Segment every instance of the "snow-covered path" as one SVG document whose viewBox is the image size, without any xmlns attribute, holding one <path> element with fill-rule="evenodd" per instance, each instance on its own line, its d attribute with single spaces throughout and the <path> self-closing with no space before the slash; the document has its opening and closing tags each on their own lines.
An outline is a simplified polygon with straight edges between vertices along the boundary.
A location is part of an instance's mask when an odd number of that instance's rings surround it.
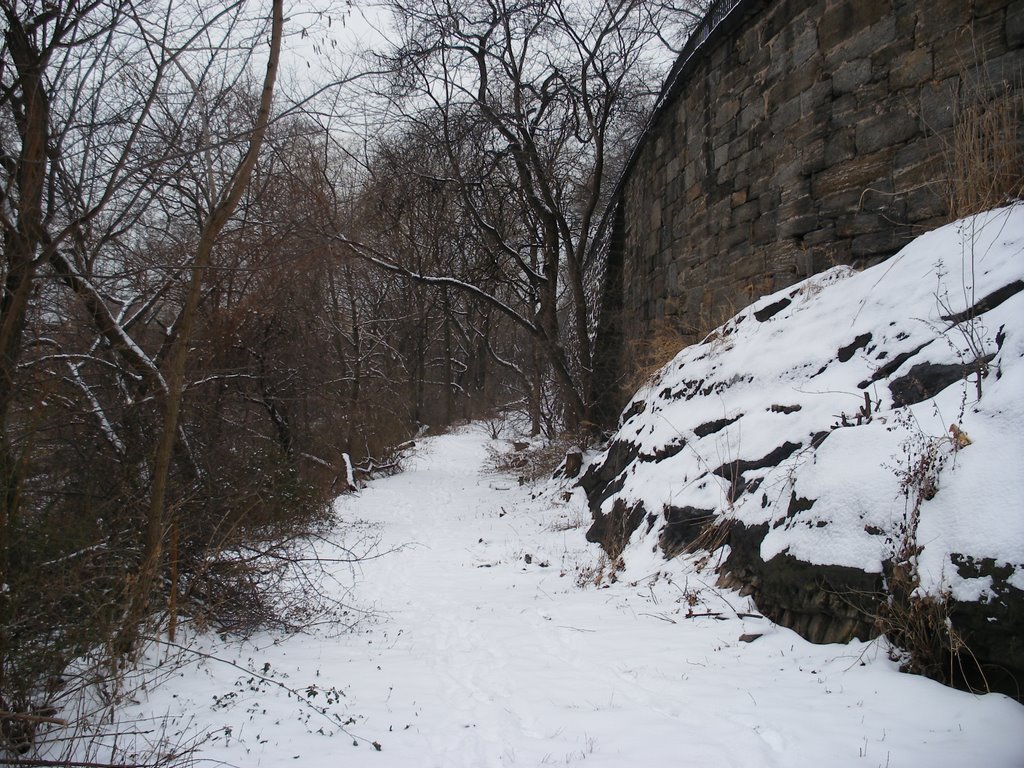
<svg viewBox="0 0 1024 768">
<path fill-rule="evenodd" d="M 752 608 L 736 594 L 721 595 L 678 562 L 665 563 L 652 554 L 646 577 L 598 588 L 575 583 L 598 559 L 596 548 L 585 543 L 581 498 L 564 499 L 552 490 L 533 500 L 527 490 L 486 470 L 486 437 L 478 428 L 422 441 L 404 472 L 335 503 L 341 521 L 361 521 L 379 533 L 384 556 L 361 563 L 357 597 L 376 612 L 354 634 L 258 638 L 234 652 L 240 665 L 275 672 L 295 691 L 314 685 L 319 696 L 333 688 L 345 694 L 331 710 L 349 716 L 348 734 L 323 735 L 330 729 L 273 686 L 238 685 L 239 670 L 210 662 L 160 688 L 145 706 L 152 712 L 189 713 L 195 727 L 221 728 L 221 736 L 203 748 L 203 756 L 241 766 L 313 765 L 437 768 L 558 765 L 631 766 L 872 766 L 940 768 L 974 762 L 993 768 L 1024 765 L 1024 708 L 1002 696 L 975 697 L 897 672 L 880 645 L 814 646 L 758 617 L 738 617 Z M 758 635 L 753 642 L 740 642 L 740 635 Z M 225 701 L 226 688 L 240 692 Z"/>
</svg>

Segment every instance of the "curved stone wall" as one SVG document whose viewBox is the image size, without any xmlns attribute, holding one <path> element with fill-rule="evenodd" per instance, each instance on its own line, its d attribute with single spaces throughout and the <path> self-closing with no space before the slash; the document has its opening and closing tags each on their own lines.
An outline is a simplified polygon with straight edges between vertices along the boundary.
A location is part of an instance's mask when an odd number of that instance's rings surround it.
<svg viewBox="0 0 1024 768">
<path fill-rule="evenodd" d="M 912 237 L 947 220 L 946 183 L 954 123 L 961 104 L 1011 93 L 1016 105 L 1016 146 L 1024 147 L 1021 111 L 1024 88 L 1024 0 L 741 0 L 692 57 L 677 64 L 666 92 L 625 173 L 614 200 L 604 303 L 599 324 L 595 399 L 597 420 L 612 423 L 624 401 L 621 382 L 634 363 L 631 358 L 660 323 L 695 341 L 753 300 L 837 263 L 871 264 L 893 254 Z"/>
</svg>

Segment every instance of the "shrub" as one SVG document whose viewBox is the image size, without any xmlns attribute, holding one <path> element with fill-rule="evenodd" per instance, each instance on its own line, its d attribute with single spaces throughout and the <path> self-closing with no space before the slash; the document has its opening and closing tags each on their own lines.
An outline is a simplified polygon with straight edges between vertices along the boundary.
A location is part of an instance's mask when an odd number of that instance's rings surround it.
<svg viewBox="0 0 1024 768">
<path fill-rule="evenodd" d="M 952 623 L 949 594 L 930 595 L 922 592 L 917 567 L 917 559 L 921 551 L 917 536 L 921 505 L 939 494 L 941 473 L 956 453 L 969 445 L 971 441 L 958 423 L 951 424 L 948 434 L 937 436 L 927 434 L 914 422 L 909 410 L 897 416 L 897 427 L 910 431 L 902 445 L 903 457 L 893 469 L 907 502 L 905 516 L 893 545 L 893 555 L 885 565 L 886 591 L 880 600 L 874 623 L 877 630 L 904 652 L 899 658 L 905 671 L 921 674 L 949 685 L 971 686 L 970 681 L 980 679 L 984 686 L 984 675 L 970 650 Z"/>
<path fill-rule="evenodd" d="M 628 393 L 634 393 L 651 380 L 654 375 L 677 355 L 681 350 L 692 342 L 692 335 L 686 334 L 667 321 L 659 321 L 655 325 L 650 335 L 640 343 L 633 361 L 632 372 L 627 381 L 625 388 Z"/>
</svg>

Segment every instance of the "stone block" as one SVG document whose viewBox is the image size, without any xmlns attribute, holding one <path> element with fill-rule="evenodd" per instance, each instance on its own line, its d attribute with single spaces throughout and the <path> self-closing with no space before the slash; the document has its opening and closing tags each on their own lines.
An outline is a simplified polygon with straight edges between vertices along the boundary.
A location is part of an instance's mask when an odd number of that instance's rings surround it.
<svg viewBox="0 0 1024 768">
<path fill-rule="evenodd" d="M 1019 48 L 1024 47 L 1024 0 L 1016 0 L 1010 3 L 1006 10 L 1005 27 L 1005 35 L 1008 45 L 1012 48 Z"/>
<path fill-rule="evenodd" d="M 793 97 L 798 95 L 810 89 L 820 82 L 828 83 L 828 78 L 825 72 L 814 62 L 808 62 L 789 73 L 786 78 L 772 85 L 765 95 L 769 111 L 773 108 Z"/>
<path fill-rule="evenodd" d="M 749 201 L 733 209 L 733 215 L 732 220 L 737 223 L 745 223 L 751 221 L 759 215 L 760 211 L 760 207 L 758 201 Z"/>
<path fill-rule="evenodd" d="M 885 44 L 879 46 L 870 53 L 870 57 L 872 64 L 872 78 L 876 80 L 887 80 L 895 60 L 912 49 L 912 38 L 908 38 L 895 34 L 892 40 Z"/>
<path fill-rule="evenodd" d="M 918 114 L 921 122 L 926 131 L 933 133 L 941 132 L 952 127 L 954 122 L 960 81 L 959 76 L 955 75 L 942 81 L 929 83 L 922 88 L 919 97 L 920 101 Z"/>
<path fill-rule="evenodd" d="M 819 219 L 819 224 L 818 228 L 805 234 L 802 238 L 802 242 L 805 246 L 814 247 L 826 245 L 831 246 L 836 242 L 836 236 L 834 224 L 831 222 L 826 222 L 823 217 Z"/>
<path fill-rule="evenodd" d="M 713 73 L 722 69 L 726 63 L 728 57 L 731 53 L 730 46 L 718 45 L 711 50 L 710 61 L 710 67 Z"/>
<path fill-rule="evenodd" d="M 783 133 L 777 132 L 768 127 L 768 131 L 760 143 L 760 148 L 765 158 L 772 158 L 780 156 L 790 148 L 790 144 L 787 142 Z"/>
<path fill-rule="evenodd" d="M 931 134 L 897 149 L 893 159 L 893 177 L 897 190 L 904 190 L 910 187 L 935 180 L 945 167 L 945 157 L 947 150 L 947 145 L 943 137 Z"/>
<path fill-rule="evenodd" d="M 933 5 L 928 11 L 918 14 L 915 35 L 920 44 L 933 42 L 938 38 L 946 35 L 952 30 L 963 30 L 969 26 L 971 19 L 971 4 L 962 0 L 941 0 Z"/>
<path fill-rule="evenodd" d="M 778 188 L 771 188 L 756 197 L 761 215 L 767 215 L 774 212 L 779 206 L 781 202 L 781 195 Z"/>
<path fill-rule="evenodd" d="M 771 54 L 769 63 L 765 70 L 765 83 L 770 85 L 785 80 L 793 68 L 791 50 L 785 37 L 772 42 L 770 48 Z"/>
<path fill-rule="evenodd" d="M 894 174 L 893 183 L 896 193 L 904 195 L 910 191 L 921 188 L 936 187 L 946 187 L 945 178 L 949 175 L 944 162 L 939 161 L 919 164 L 902 168 L 898 173 Z"/>
<path fill-rule="evenodd" d="M 799 144 L 802 148 L 800 155 L 802 175 L 809 177 L 812 173 L 824 170 L 828 165 L 825 158 L 826 146 L 826 138 L 820 138 L 816 132 L 807 134 L 798 139 Z"/>
<path fill-rule="evenodd" d="M 810 59 L 819 53 L 817 29 L 812 22 L 804 22 L 791 45 L 791 60 L 792 68 L 807 67 Z"/>
<path fill-rule="evenodd" d="M 979 57 L 986 58 L 1001 54 L 1006 51 L 1003 25 L 988 24 L 982 29 L 977 24 L 963 28 L 951 27 L 948 32 L 933 42 L 934 74 L 935 79 L 943 79 L 963 73 L 978 64 Z"/>
<path fill-rule="evenodd" d="M 696 188 L 699 194 L 699 180 L 701 176 L 698 166 L 695 162 L 690 162 L 684 166 L 682 175 L 683 181 L 683 185 L 685 190 L 684 195 L 687 201 L 693 200 L 692 191 Z"/>
<path fill-rule="evenodd" d="M 769 121 L 770 129 L 775 132 L 781 132 L 796 122 L 802 114 L 799 95 L 780 105 L 770 116 Z"/>
<path fill-rule="evenodd" d="M 709 222 L 715 229 L 712 231 L 717 231 L 723 226 L 723 222 L 727 221 L 731 209 L 728 198 L 722 198 L 710 203 L 708 208 Z"/>
<path fill-rule="evenodd" d="M 832 131 L 825 140 L 823 161 L 826 167 L 839 164 L 854 157 L 856 153 L 855 142 L 855 132 L 853 128 Z"/>
<path fill-rule="evenodd" d="M 735 160 L 747 153 L 751 150 L 751 134 L 747 133 L 736 138 L 729 143 L 729 160 Z"/>
<path fill-rule="evenodd" d="M 989 98 L 1005 93 L 1011 87 L 1020 92 L 1024 83 L 1024 50 L 1017 50 L 986 59 L 970 68 L 967 77 L 973 91 L 969 96 Z"/>
<path fill-rule="evenodd" d="M 734 131 L 726 130 L 717 131 L 712 128 L 707 131 L 708 142 L 713 149 L 716 149 L 727 144 L 735 133 Z"/>
<path fill-rule="evenodd" d="M 729 68 L 722 73 L 721 87 L 723 93 L 727 93 L 734 94 L 739 92 L 745 85 L 747 78 L 747 74 L 745 69 L 735 66 L 734 60 L 730 59 L 731 63 Z"/>
<path fill-rule="evenodd" d="M 713 151 L 713 167 L 717 170 L 722 168 L 729 158 L 729 148 L 727 144 L 723 144 Z"/>
<path fill-rule="evenodd" d="M 818 81 L 805 90 L 800 95 L 801 115 L 824 114 L 821 108 L 831 103 L 832 97 L 832 84 L 828 81 Z"/>
<path fill-rule="evenodd" d="M 859 110 L 857 118 L 859 120 L 872 114 L 877 114 L 887 106 L 890 100 L 891 93 L 884 78 L 867 83 L 852 94 Z"/>
<path fill-rule="evenodd" d="M 905 196 L 906 202 L 908 223 L 917 224 L 921 222 L 929 222 L 935 219 L 945 220 L 949 213 L 949 207 L 942 193 L 942 187 L 938 185 L 924 185 L 910 189 Z"/>
<path fill-rule="evenodd" d="M 861 213 L 846 213 L 838 215 L 835 220 L 835 233 L 839 237 L 853 238 L 862 235 L 886 231 L 891 228 L 891 224 L 883 215 L 876 213 Z"/>
<path fill-rule="evenodd" d="M 798 155 L 793 157 L 784 159 L 779 161 L 776 166 L 773 181 L 785 187 L 789 187 L 791 183 L 797 180 L 804 174 L 803 161 L 802 157 Z"/>
<path fill-rule="evenodd" d="M 731 251 L 730 256 L 737 261 L 743 261 L 735 250 L 738 245 L 749 240 L 749 232 L 747 228 L 742 226 L 732 226 L 723 233 L 719 241 L 722 248 Z"/>
<path fill-rule="evenodd" d="M 681 196 L 681 190 L 682 186 L 681 181 L 678 176 L 670 179 L 666 188 L 666 194 L 667 200 L 671 209 L 674 209 L 678 207 L 678 203 Z"/>
<path fill-rule="evenodd" d="M 760 45 L 760 28 L 756 25 L 750 25 L 742 31 L 736 39 L 733 50 L 736 61 L 741 64 L 747 64 L 752 57 L 755 51 L 759 49 Z"/>
<path fill-rule="evenodd" d="M 765 109 L 762 101 L 755 100 L 744 105 L 739 114 L 737 121 L 737 129 L 741 134 L 748 130 L 757 122 L 764 119 L 764 113 Z"/>
<path fill-rule="evenodd" d="M 770 63 L 770 52 L 767 45 L 760 45 L 753 55 L 748 65 L 752 78 L 755 82 L 764 83 L 766 76 L 766 72 Z"/>
<path fill-rule="evenodd" d="M 703 195 L 702 186 L 698 181 L 687 188 L 684 196 L 687 203 L 691 204 Z"/>
<path fill-rule="evenodd" d="M 789 24 L 794 16 L 794 3 L 790 0 L 783 0 L 779 2 L 771 3 L 758 22 L 762 29 L 764 37 L 769 38 L 776 36 Z"/>
<path fill-rule="evenodd" d="M 727 126 L 731 126 L 740 110 L 740 101 L 736 98 L 728 98 L 715 103 L 712 124 L 717 133 Z"/>
<path fill-rule="evenodd" d="M 846 115 L 858 109 L 859 109 L 858 101 L 854 93 L 837 93 L 833 88 L 833 98 L 831 106 L 831 113 L 829 121 L 829 127 L 833 129 L 841 129 L 851 124 Z"/>
<path fill-rule="evenodd" d="M 798 193 L 787 187 L 779 196 L 776 202 L 776 207 L 782 219 L 804 216 L 817 213 L 819 207 L 817 201 L 811 196 L 809 188 Z"/>
<path fill-rule="evenodd" d="M 756 246 L 765 245 L 769 243 L 774 242 L 777 237 L 777 218 L 766 216 L 762 216 L 753 222 L 751 230 L 751 242 Z"/>
<path fill-rule="evenodd" d="M 772 179 L 767 173 L 764 175 L 760 175 L 756 178 L 751 179 L 749 186 L 749 194 L 751 198 L 760 198 L 768 194 L 771 188 Z"/>
<path fill-rule="evenodd" d="M 906 242 L 897 236 L 891 229 L 887 231 L 861 235 L 850 240 L 850 254 L 855 260 L 860 261 L 874 257 L 886 257 L 895 253 Z"/>
<path fill-rule="evenodd" d="M 843 212 L 858 210 L 863 192 L 863 188 L 849 187 L 818 198 L 819 212 L 823 218 L 833 217 Z"/>
<path fill-rule="evenodd" d="M 850 92 L 866 84 L 870 81 L 872 73 L 872 66 L 869 58 L 858 58 L 844 61 L 832 71 L 831 83 L 835 92 L 840 93 Z"/>
<path fill-rule="evenodd" d="M 870 186 L 878 186 L 891 175 L 891 152 L 881 151 L 870 155 L 856 157 L 828 168 L 812 176 L 812 196 L 821 200 L 833 195 L 845 193 L 852 191 L 858 196 L 862 190 Z"/>
<path fill-rule="evenodd" d="M 932 53 L 924 49 L 916 49 L 900 55 L 892 62 L 889 77 L 890 87 L 894 90 L 900 90 L 923 83 L 932 78 L 933 66 Z"/>
<path fill-rule="evenodd" d="M 857 125 L 855 132 L 855 141 L 858 154 L 869 154 L 874 153 L 886 147 L 890 147 L 909 140 L 920 132 L 919 125 L 917 118 L 906 110 L 898 107 L 891 111 L 878 115 Z"/>
<path fill-rule="evenodd" d="M 666 165 L 665 174 L 666 178 L 671 180 L 676 179 L 679 175 L 681 164 L 681 159 L 678 155 L 670 159 Z"/>
<path fill-rule="evenodd" d="M 886 16 L 866 30 L 851 35 L 838 47 L 828 50 L 822 44 L 822 49 L 827 51 L 825 55 L 825 66 L 830 67 L 836 67 L 842 62 L 850 59 L 868 57 L 891 43 L 897 39 L 895 18 L 891 16 Z"/>
<path fill-rule="evenodd" d="M 900 38 L 909 41 L 915 40 L 915 31 L 917 27 L 918 17 L 921 11 L 919 0 L 894 0 L 892 13 L 896 16 L 897 33 Z"/>
<path fill-rule="evenodd" d="M 840 0 L 831 4 L 822 15 L 818 25 L 817 36 L 822 50 L 831 50 L 847 42 L 858 33 L 883 19 L 889 11 L 889 3 L 885 0 Z"/>
<path fill-rule="evenodd" d="M 862 92 L 869 92 L 874 89 L 872 85 L 862 87 L 856 94 L 846 94 L 833 101 L 828 119 L 828 130 L 838 130 L 853 129 L 860 123 L 878 114 L 884 104 L 884 100 L 875 100 L 868 98 L 862 100 L 859 95 Z"/>
<path fill-rule="evenodd" d="M 778 236 L 781 238 L 789 238 L 800 237 L 817 229 L 819 224 L 819 216 L 815 213 L 798 216 L 788 217 L 780 212 L 780 221 L 778 229 Z"/>
<path fill-rule="evenodd" d="M 691 233 L 691 227 L 686 215 L 673 217 L 673 225 L 671 235 L 674 248 L 675 247 L 686 240 Z"/>
</svg>

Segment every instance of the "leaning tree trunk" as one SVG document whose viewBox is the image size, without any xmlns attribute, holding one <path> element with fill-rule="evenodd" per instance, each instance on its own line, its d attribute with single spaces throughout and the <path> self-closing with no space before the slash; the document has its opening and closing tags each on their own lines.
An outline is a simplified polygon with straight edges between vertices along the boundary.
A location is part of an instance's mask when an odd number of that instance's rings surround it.
<svg viewBox="0 0 1024 768">
<path fill-rule="evenodd" d="M 125 649 L 131 649 L 139 624 L 149 611 L 151 594 L 155 583 L 163 553 L 164 532 L 169 520 L 166 508 L 167 489 L 180 412 L 189 346 L 201 297 L 204 277 L 219 235 L 232 215 L 248 184 L 267 130 L 280 54 L 283 23 L 282 0 L 273 0 L 270 49 L 258 113 L 247 151 L 232 176 L 225 193 L 210 213 L 201 231 L 176 338 L 168 358 L 166 375 L 167 387 L 163 402 L 163 425 L 154 458 L 153 476 L 142 563 L 132 588 L 121 639 Z"/>
<path fill-rule="evenodd" d="M 17 199 L 9 202 L 15 213 L 14 222 L 4 216 L 3 246 L 6 259 L 6 274 L 0 306 L 0 484 L 0 584 L 5 584 L 9 565 L 9 547 L 20 498 L 22 466 L 11 437 L 10 415 L 14 400 L 16 371 L 23 346 L 29 303 L 43 241 L 42 209 L 47 166 L 47 145 L 50 127 L 50 111 L 43 74 L 48 62 L 48 53 L 39 51 L 21 24 L 8 13 L 7 46 L 20 83 L 20 110 L 14 110 L 21 145 L 14 171 Z M 13 104 L 15 94 L 6 96 Z"/>
</svg>

